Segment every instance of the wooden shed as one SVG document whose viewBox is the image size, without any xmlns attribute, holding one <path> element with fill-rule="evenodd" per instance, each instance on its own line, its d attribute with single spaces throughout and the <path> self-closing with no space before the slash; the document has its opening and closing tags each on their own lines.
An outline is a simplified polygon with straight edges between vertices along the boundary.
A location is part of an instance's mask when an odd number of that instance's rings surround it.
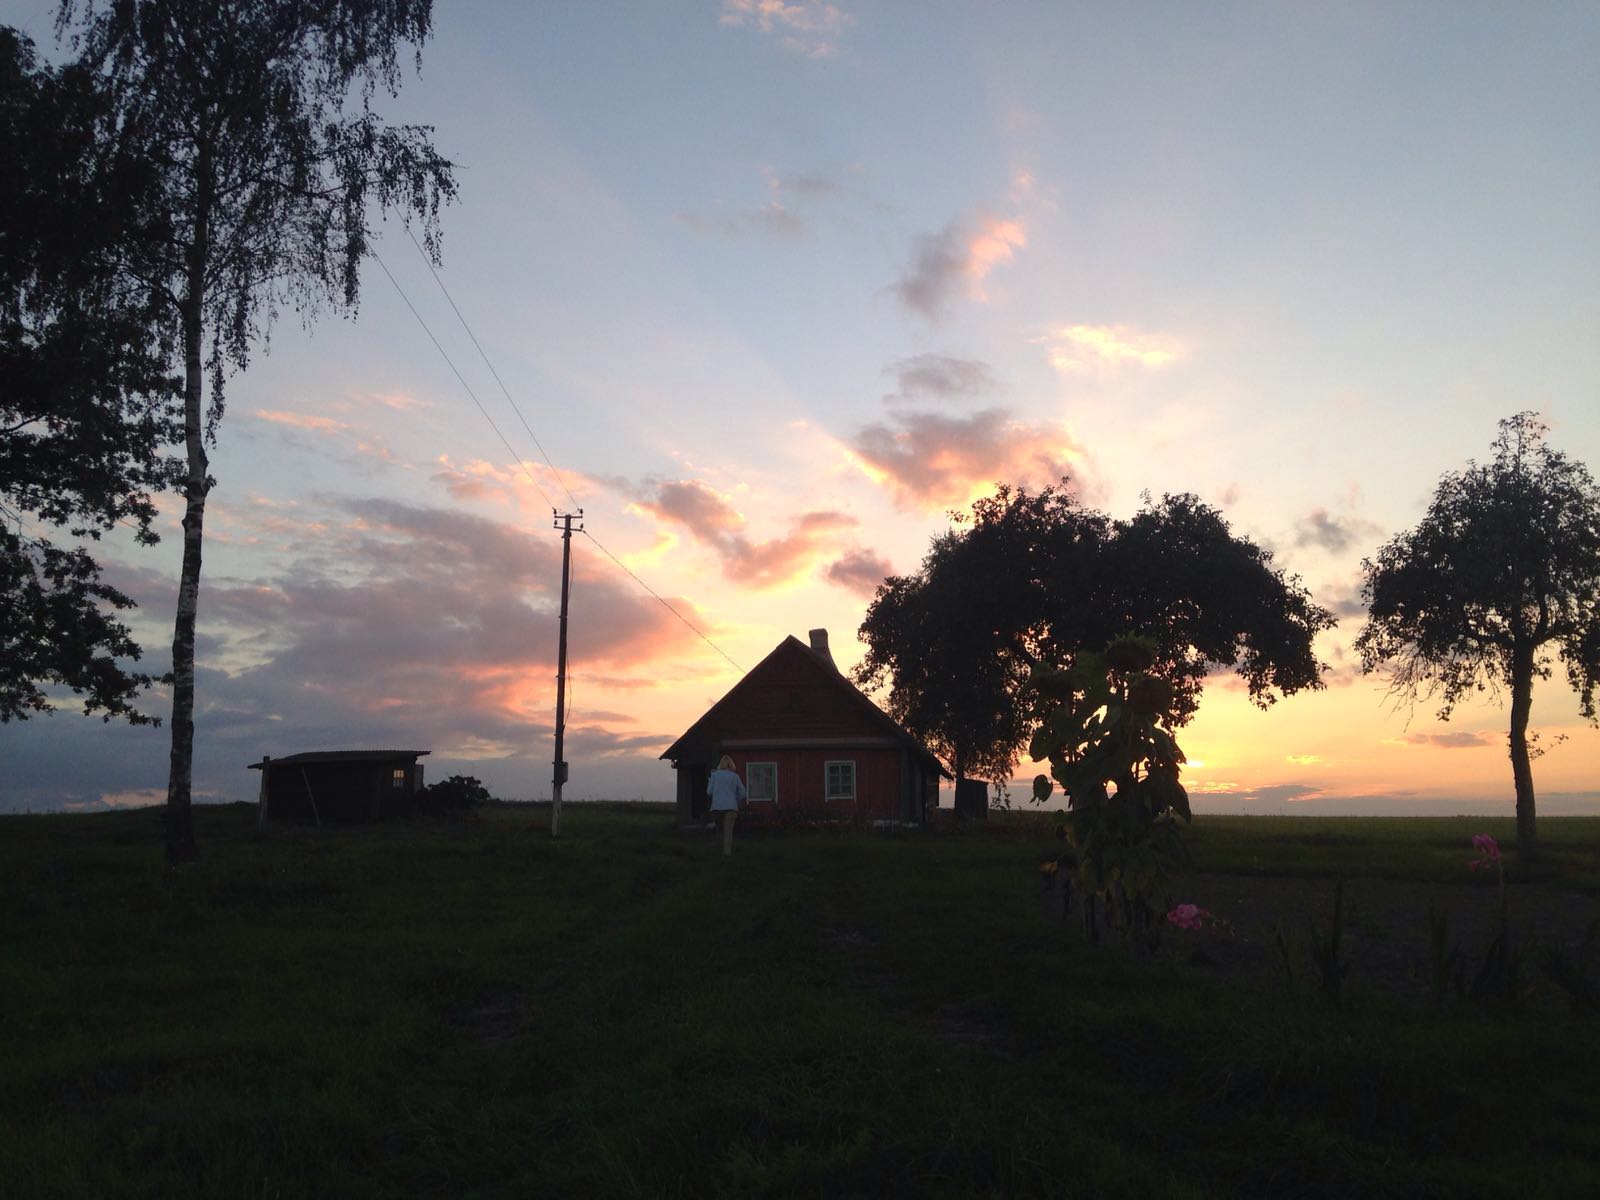
<svg viewBox="0 0 1600 1200">
<path fill-rule="evenodd" d="M 259 822 L 278 821 L 322 824 L 352 824 L 411 814 L 416 793 L 423 787 L 424 766 L 416 760 L 430 752 L 426 750 L 347 750 L 300 753 L 280 758 L 263 757 L 260 762 L 249 764 L 249 769 L 261 770 Z"/>
<path fill-rule="evenodd" d="M 921 824 L 938 804 L 940 779 L 948 776 L 936 757 L 838 672 L 828 647 L 826 630 L 811 630 L 810 646 L 790 635 L 722 697 L 661 755 L 677 772 L 677 814 L 680 825 L 702 821 L 709 805 L 706 790 L 708 775 L 723 754 L 731 755 L 751 794 L 744 816 L 754 823 L 799 816 L 863 824 L 882 820 Z"/>
</svg>

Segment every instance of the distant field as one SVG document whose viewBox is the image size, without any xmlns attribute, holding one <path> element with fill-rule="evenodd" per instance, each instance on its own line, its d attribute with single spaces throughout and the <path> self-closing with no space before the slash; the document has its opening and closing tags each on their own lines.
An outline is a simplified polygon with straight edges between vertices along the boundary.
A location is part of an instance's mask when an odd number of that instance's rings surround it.
<svg viewBox="0 0 1600 1200">
<path fill-rule="evenodd" d="M 174 877 L 160 870 L 159 812 L 0 818 L 4 1022 L 0 1024 L 0 1196 L 562 1195 L 1586 1196 L 1600 1194 L 1600 1024 L 1547 1009 L 1518 1013 L 1455 1003 L 1438 1012 L 1356 991 L 1341 1010 L 1285 983 L 1250 986 L 1083 942 L 1073 927 L 1042 918 L 1036 864 L 1056 846 L 1047 814 L 1001 814 L 986 832 L 751 836 L 725 862 L 708 835 L 675 833 L 663 807 L 570 805 L 552 842 L 544 808 L 496 808 L 470 823 L 256 834 L 251 806 L 198 810 L 203 863 Z M 1250 877 L 1349 875 L 1461 885 L 1474 832 L 1512 842 L 1510 820 L 1202 817 L 1190 835 L 1198 868 Z M 1551 856 L 1528 886 L 1597 890 L 1600 818 L 1542 821 Z"/>
</svg>

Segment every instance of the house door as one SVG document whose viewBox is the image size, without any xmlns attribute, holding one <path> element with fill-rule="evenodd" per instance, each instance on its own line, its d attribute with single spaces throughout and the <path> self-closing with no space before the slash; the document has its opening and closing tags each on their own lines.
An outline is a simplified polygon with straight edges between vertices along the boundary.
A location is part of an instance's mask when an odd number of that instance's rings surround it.
<svg viewBox="0 0 1600 1200">
<path fill-rule="evenodd" d="M 695 764 L 685 768 L 689 775 L 691 814 L 692 818 L 697 821 L 705 817 L 709 809 L 710 799 L 707 793 L 709 778 L 709 768 L 704 764 Z"/>
</svg>

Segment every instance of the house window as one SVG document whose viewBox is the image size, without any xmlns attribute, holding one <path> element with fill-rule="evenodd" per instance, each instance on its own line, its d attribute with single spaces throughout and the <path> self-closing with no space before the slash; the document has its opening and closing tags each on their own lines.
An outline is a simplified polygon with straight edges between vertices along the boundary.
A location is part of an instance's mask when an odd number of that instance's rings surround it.
<svg viewBox="0 0 1600 1200">
<path fill-rule="evenodd" d="M 752 762 L 747 764 L 746 775 L 748 798 L 750 802 L 775 802 L 777 791 L 777 764 L 773 762 Z"/>
<path fill-rule="evenodd" d="M 829 801 L 854 800 L 856 795 L 855 761 L 827 761 L 825 765 L 825 799 Z"/>
<path fill-rule="evenodd" d="M 396 789 L 404 789 L 406 772 L 404 768 L 394 768 L 392 775 L 392 787 Z"/>
</svg>

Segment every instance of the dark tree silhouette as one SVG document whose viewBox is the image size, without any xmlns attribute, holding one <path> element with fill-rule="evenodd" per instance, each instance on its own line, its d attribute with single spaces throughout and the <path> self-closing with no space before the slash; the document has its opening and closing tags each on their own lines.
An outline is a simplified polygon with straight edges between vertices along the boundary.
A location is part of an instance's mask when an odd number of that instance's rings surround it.
<svg viewBox="0 0 1600 1200">
<path fill-rule="evenodd" d="M 1272 568 L 1270 553 L 1232 532 L 1220 512 L 1187 493 L 1150 501 L 1130 520 L 1118 521 L 1080 505 L 1065 482 L 1037 493 L 1002 487 L 935 543 L 918 575 L 890 578 L 880 588 L 859 631 L 868 651 L 855 672 L 858 683 L 884 689 L 890 713 L 952 760 L 992 778 L 1004 778 L 1017 766 L 1019 747 L 1039 715 L 1037 694 L 1026 684 L 1034 666 L 1067 663 L 1086 651 L 1098 651 L 1130 630 L 1151 638 L 1157 655 L 1151 670 L 1171 683 L 1173 722 L 1180 725 L 1194 715 L 1208 671 L 1222 665 L 1244 677 L 1252 700 L 1265 708 L 1280 695 L 1323 686 L 1313 638 L 1335 623 L 1331 613 L 1315 605 L 1299 582 Z"/>
<path fill-rule="evenodd" d="M 421 218 L 426 247 L 436 260 L 438 206 L 455 195 L 451 165 L 433 149 L 427 127 L 385 125 L 371 109 L 378 88 L 395 95 L 400 82 L 398 46 L 424 43 L 431 29 L 431 0 L 125 0 L 81 5 L 63 0 L 57 25 L 74 30 L 84 65 L 100 73 L 119 99 L 119 134 L 161 169 L 162 192 L 175 227 L 169 243 L 126 264 L 127 277 L 144 282 L 161 300 L 181 355 L 184 386 L 184 549 L 172 650 L 174 687 L 166 829 L 169 865 L 197 857 L 190 808 L 194 718 L 194 637 L 199 594 L 204 513 L 211 480 L 206 451 L 222 415 L 224 377 L 243 367 L 286 303 L 308 321 L 322 304 L 354 310 L 374 209 Z"/>
<path fill-rule="evenodd" d="M 140 650 L 113 611 L 133 606 L 128 596 L 104 582 L 84 543 L 123 521 L 145 542 L 154 542 L 152 493 L 170 484 L 169 464 L 160 451 L 182 436 L 176 384 L 164 371 L 170 347 L 147 290 L 122 278 L 117 268 L 132 248 L 157 242 L 167 234 L 150 164 L 127 152 L 115 129 L 113 98 L 101 79 L 81 68 L 54 69 L 38 64 L 31 43 L 9 28 L 0 29 L 0 245 L 0 723 L 54 709 L 49 689 L 63 687 L 82 696 L 85 710 L 144 724 L 154 720 L 133 706 L 152 677 L 125 668 L 118 659 L 139 659 Z"/>
<path fill-rule="evenodd" d="M 1534 680 L 1551 676 L 1551 660 L 1543 648 L 1555 644 L 1586 719 L 1596 721 L 1595 686 L 1600 674 L 1600 492 L 1586 467 L 1545 444 L 1546 426 L 1530 411 L 1500 421 L 1493 462 L 1443 476 L 1421 524 L 1396 536 L 1363 564 L 1369 618 L 1356 642 L 1365 672 L 1388 668 L 1394 692 L 1407 699 L 1440 697 L 1439 719 L 1447 721 L 1457 702 L 1469 692 L 1507 688 L 1511 699 L 1509 749 L 1515 786 L 1518 851 L 1529 856 L 1538 852 L 1528 729 Z"/>
<path fill-rule="evenodd" d="M 887 705 L 894 718 L 921 737 L 949 766 L 959 785 L 968 778 L 1003 780 L 1009 776 L 1017 746 L 1027 734 L 1026 713 L 1010 701 L 1021 689 L 1027 670 L 1015 656 L 999 656 L 975 631 L 987 624 L 1004 579 L 963 570 L 963 540 L 949 533 L 935 541 L 917 575 L 892 577 L 882 583 L 859 631 L 869 651 L 855 672 L 858 682 L 872 689 L 888 684 Z"/>
</svg>

